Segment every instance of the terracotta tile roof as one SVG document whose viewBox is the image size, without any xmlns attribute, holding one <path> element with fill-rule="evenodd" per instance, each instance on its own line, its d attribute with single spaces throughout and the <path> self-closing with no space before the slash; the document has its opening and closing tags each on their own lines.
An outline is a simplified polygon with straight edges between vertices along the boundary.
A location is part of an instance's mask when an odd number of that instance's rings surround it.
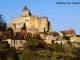
<svg viewBox="0 0 80 60">
<path fill-rule="evenodd" d="M 12 36 L 12 38 L 10 39 L 15 40 L 24 40 L 24 37 L 20 36 Z"/>
<path fill-rule="evenodd" d="M 20 33 L 19 31 L 17 37 L 16 34 L 15 36 L 13 32 L 9 31 L 4 32 L 1 37 L 3 38 L 1 39 L 11 39 L 20 40 L 24 40 L 24 36 L 26 36 L 26 31 L 24 30 L 23 29 Z"/>
<path fill-rule="evenodd" d="M 10 31 L 7 31 L 3 33 L 1 37 L 3 38 L 1 39 L 10 39 L 14 34 L 14 33 Z"/>
<path fill-rule="evenodd" d="M 25 37 L 27 33 L 26 30 L 22 30 L 21 32 L 17 32 L 17 36 L 12 36 L 12 39 L 14 39 L 17 40 L 15 39 L 20 40 L 24 40 L 24 35 Z"/>
<path fill-rule="evenodd" d="M 71 29 L 70 30 L 60 31 L 65 35 L 74 35 L 75 33 L 75 31 Z"/>
<path fill-rule="evenodd" d="M 67 30 L 63 32 L 66 34 L 64 35 L 70 35 L 75 34 L 75 31 L 73 30 Z"/>
</svg>

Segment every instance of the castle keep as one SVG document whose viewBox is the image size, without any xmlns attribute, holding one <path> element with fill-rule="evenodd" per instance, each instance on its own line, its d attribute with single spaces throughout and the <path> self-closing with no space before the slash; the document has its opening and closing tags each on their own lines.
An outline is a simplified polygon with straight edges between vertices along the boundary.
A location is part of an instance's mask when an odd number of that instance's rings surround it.
<svg viewBox="0 0 80 60">
<path fill-rule="evenodd" d="M 48 17 L 44 16 L 40 17 L 35 16 L 37 15 L 32 15 L 29 9 L 25 6 L 22 11 L 22 16 L 16 17 L 17 18 L 12 18 L 11 23 L 7 26 L 12 28 L 14 32 L 20 32 L 22 30 L 27 30 L 25 31 L 33 33 L 42 32 L 51 32 L 52 30 L 50 22 L 48 21 Z"/>
</svg>

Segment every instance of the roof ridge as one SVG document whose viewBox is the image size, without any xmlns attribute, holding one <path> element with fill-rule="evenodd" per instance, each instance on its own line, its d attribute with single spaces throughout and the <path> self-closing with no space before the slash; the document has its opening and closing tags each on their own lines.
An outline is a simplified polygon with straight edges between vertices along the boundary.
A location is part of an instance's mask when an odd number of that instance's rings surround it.
<svg viewBox="0 0 80 60">
<path fill-rule="evenodd" d="M 75 31 L 72 29 L 68 30 L 63 30 L 66 31 Z"/>
</svg>

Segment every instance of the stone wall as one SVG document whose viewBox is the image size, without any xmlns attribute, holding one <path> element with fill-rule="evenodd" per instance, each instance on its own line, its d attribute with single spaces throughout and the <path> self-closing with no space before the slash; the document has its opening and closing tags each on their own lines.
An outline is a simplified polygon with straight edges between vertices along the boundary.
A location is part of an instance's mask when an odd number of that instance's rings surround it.
<svg viewBox="0 0 80 60">
<path fill-rule="evenodd" d="M 40 17 L 39 20 L 39 32 L 44 32 L 44 29 L 46 33 L 48 30 L 48 21 L 47 17 Z"/>
<path fill-rule="evenodd" d="M 8 27 L 12 27 L 14 31 L 15 30 L 15 31 L 20 31 L 20 28 L 22 28 L 24 24 L 25 23 L 26 27 L 27 28 L 26 31 L 32 31 L 32 32 L 48 32 L 51 31 L 51 24 L 49 25 L 49 23 L 48 23 L 49 21 L 48 21 L 48 18 L 46 16 L 43 16 L 39 18 L 39 17 L 36 16 L 36 15 L 25 15 L 25 14 L 28 14 L 30 12 L 29 10 L 27 11 L 24 10 L 24 11 L 22 11 L 23 12 L 23 15 L 18 17 L 20 17 L 12 18 L 11 22 Z M 15 27 L 14 24 L 15 24 Z M 27 8 L 25 7 L 27 9 Z M 25 15 L 25 16 L 24 15 Z M 18 30 L 19 29 L 19 30 Z"/>
</svg>

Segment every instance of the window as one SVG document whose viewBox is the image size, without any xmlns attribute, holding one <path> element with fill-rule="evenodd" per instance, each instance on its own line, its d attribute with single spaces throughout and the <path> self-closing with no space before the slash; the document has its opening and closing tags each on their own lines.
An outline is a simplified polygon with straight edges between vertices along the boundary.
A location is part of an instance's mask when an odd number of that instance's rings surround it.
<svg viewBox="0 0 80 60">
<path fill-rule="evenodd" d="M 21 39 L 20 44 L 23 44 L 23 41 Z"/>
<path fill-rule="evenodd" d="M 17 41 L 15 40 L 12 42 L 15 44 L 17 44 Z"/>
</svg>

